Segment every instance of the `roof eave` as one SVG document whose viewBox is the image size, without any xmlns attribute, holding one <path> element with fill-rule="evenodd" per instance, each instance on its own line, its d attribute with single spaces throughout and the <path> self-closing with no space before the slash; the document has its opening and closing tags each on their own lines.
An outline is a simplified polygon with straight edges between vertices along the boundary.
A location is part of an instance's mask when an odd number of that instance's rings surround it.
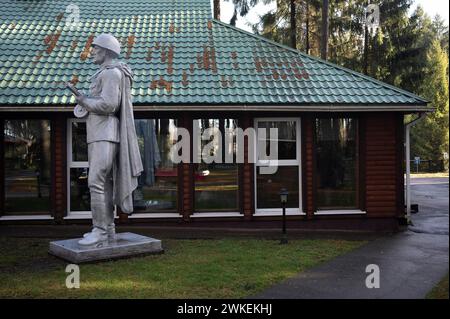
<svg viewBox="0 0 450 319">
<path fill-rule="evenodd" d="M 140 104 L 134 103 L 134 111 L 229 111 L 284 111 L 317 112 L 327 112 L 331 113 L 344 112 L 402 112 L 406 113 L 425 112 L 432 112 L 436 109 L 428 107 L 426 104 L 416 104 L 412 105 L 396 104 L 364 105 L 359 104 L 349 105 L 340 105 L 326 104 L 316 105 L 286 104 L 166 104 Z M 0 112 L 4 113 L 19 112 L 72 112 L 74 105 L 0 105 Z"/>
</svg>

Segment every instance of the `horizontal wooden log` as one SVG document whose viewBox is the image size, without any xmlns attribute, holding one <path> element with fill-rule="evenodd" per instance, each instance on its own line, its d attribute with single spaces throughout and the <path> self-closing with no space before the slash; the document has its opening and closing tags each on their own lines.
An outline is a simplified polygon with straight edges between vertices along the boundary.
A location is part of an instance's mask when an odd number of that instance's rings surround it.
<svg viewBox="0 0 450 319">
<path fill-rule="evenodd" d="M 386 185 L 382 186 L 378 185 L 366 185 L 366 189 L 368 192 L 373 191 L 385 191 L 390 190 L 394 191 L 396 190 L 396 186 L 394 185 Z"/>
<path fill-rule="evenodd" d="M 366 207 L 372 208 L 376 208 L 381 207 L 381 208 L 392 207 L 396 207 L 395 202 L 396 201 L 393 201 L 388 203 L 372 202 L 367 202 Z"/>
</svg>

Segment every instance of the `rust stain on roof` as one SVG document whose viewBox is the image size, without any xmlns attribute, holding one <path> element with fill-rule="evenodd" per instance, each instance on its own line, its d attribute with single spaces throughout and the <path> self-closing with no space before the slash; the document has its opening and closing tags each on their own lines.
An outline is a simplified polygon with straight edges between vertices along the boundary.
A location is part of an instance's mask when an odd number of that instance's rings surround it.
<svg viewBox="0 0 450 319">
<path fill-rule="evenodd" d="M 188 78 L 187 72 L 184 69 L 182 72 L 182 85 L 185 87 L 187 87 L 189 83 Z"/>
<path fill-rule="evenodd" d="M 234 85 L 234 81 L 232 77 L 233 76 L 229 76 L 228 78 L 228 82 L 231 87 L 235 86 Z"/>
<path fill-rule="evenodd" d="M 75 50 L 78 45 L 78 41 L 77 40 L 73 40 L 71 44 L 71 49 L 72 51 Z"/>
<path fill-rule="evenodd" d="M 10 23 L 9 28 L 10 30 L 14 30 L 16 26 L 16 24 L 17 23 L 14 22 Z"/>
<path fill-rule="evenodd" d="M 223 74 L 221 77 L 221 83 L 222 87 L 226 88 L 228 86 L 228 82 L 225 76 Z"/>
<path fill-rule="evenodd" d="M 272 69 L 272 75 L 274 80 L 278 80 L 279 78 L 279 74 L 277 69 Z"/>
<path fill-rule="evenodd" d="M 73 84 L 74 85 L 76 85 L 79 81 L 79 79 L 77 75 L 73 75 L 71 80 L 69 82 Z"/>
<path fill-rule="evenodd" d="M 169 33 L 174 33 L 175 31 L 175 27 L 173 22 L 171 23 L 170 24 L 169 29 Z"/>
<path fill-rule="evenodd" d="M 293 67 L 294 76 L 298 79 L 309 79 L 309 73 L 304 69 L 300 71 L 296 66 L 294 69 Z"/>
<path fill-rule="evenodd" d="M 92 33 L 88 38 L 88 39 L 83 50 L 80 55 L 80 59 L 83 61 L 86 60 L 90 52 L 90 50 L 92 43 L 94 40 L 94 36 Z"/>
<path fill-rule="evenodd" d="M 60 29 L 57 33 L 48 35 L 44 38 L 44 42 L 47 46 L 46 53 L 49 54 L 53 51 L 56 46 L 58 40 L 61 34 L 61 30 Z"/>
<path fill-rule="evenodd" d="M 131 55 L 132 49 L 135 43 L 135 36 L 133 35 L 129 35 L 127 38 L 127 48 L 126 59 L 129 59 Z"/>
<path fill-rule="evenodd" d="M 207 26 L 209 30 L 213 30 L 212 29 L 213 25 L 212 27 L 212 22 L 210 19 L 207 23 Z"/>
<path fill-rule="evenodd" d="M 59 21 L 57 22 L 61 21 L 64 15 L 64 12 L 60 12 L 56 17 L 55 19 L 57 20 L 55 21 Z"/>
<path fill-rule="evenodd" d="M 194 72 L 195 67 L 194 63 L 190 63 L 190 73 L 193 74 Z"/>
<path fill-rule="evenodd" d="M 231 76 L 228 76 L 222 75 L 220 81 L 221 84 L 223 88 L 231 87 L 234 86 L 234 81 Z"/>
<path fill-rule="evenodd" d="M 162 63 L 166 63 L 167 58 L 167 54 L 164 43 L 161 49 L 161 61 Z"/>
<path fill-rule="evenodd" d="M 302 75 L 297 67 L 295 67 L 294 66 L 293 71 L 295 78 L 299 79 L 300 80 L 302 79 Z"/>
<path fill-rule="evenodd" d="M 309 74 L 304 68 L 302 71 L 302 74 L 305 79 L 309 79 Z"/>
<path fill-rule="evenodd" d="M 259 58 L 258 57 L 254 57 L 254 64 L 257 72 L 260 73 L 263 71 L 262 66 L 262 64 Z"/>
<path fill-rule="evenodd" d="M 210 68 L 210 52 L 208 50 L 207 46 L 204 46 L 203 49 L 203 65 L 206 70 L 209 70 Z"/>
<path fill-rule="evenodd" d="M 207 45 L 203 45 L 203 49 L 201 53 L 197 53 L 196 57 L 198 69 L 201 69 L 210 70 L 214 73 L 218 73 L 217 72 L 216 51 L 214 47 L 208 47 Z M 191 67 L 191 73 L 193 73 L 193 67 Z"/>
<path fill-rule="evenodd" d="M 197 57 L 196 55 L 198 69 L 202 69 L 203 67 L 202 61 L 202 57 L 200 53 L 197 53 Z"/>
<path fill-rule="evenodd" d="M 154 79 L 151 83 L 150 85 L 150 89 L 155 89 L 158 87 L 163 88 L 165 89 L 167 93 L 171 93 L 172 89 L 172 82 L 170 81 L 164 80 L 164 79 L 161 75 L 160 78 L 158 80 Z"/>
</svg>

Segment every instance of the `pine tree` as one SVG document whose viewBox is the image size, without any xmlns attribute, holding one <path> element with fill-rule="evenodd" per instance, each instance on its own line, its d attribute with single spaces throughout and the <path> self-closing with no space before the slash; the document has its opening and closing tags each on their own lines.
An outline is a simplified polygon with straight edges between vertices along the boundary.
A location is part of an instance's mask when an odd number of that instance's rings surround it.
<svg viewBox="0 0 450 319">
<path fill-rule="evenodd" d="M 448 66 L 448 58 L 447 54 L 441 47 L 440 40 L 434 39 L 427 53 L 426 57 L 425 80 L 421 88 L 421 95 L 430 101 L 430 106 L 436 109 L 434 112 L 427 115 L 427 117 L 414 128 L 412 132 L 412 156 L 419 156 L 425 159 L 429 159 L 436 163 L 444 159 L 444 152 L 448 153 L 449 141 L 449 133 L 448 129 L 449 123 L 449 93 L 447 72 Z"/>
</svg>

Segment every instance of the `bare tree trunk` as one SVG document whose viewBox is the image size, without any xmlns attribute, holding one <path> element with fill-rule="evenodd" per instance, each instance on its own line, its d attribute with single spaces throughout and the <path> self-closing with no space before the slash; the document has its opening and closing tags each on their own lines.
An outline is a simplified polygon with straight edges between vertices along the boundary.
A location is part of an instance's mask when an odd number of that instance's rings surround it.
<svg viewBox="0 0 450 319">
<path fill-rule="evenodd" d="M 310 54 L 310 48 L 309 33 L 310 29 L 309 22 L 309 13 L 310 15 L 309 8 L 309 0 L 306 0 L 306 33 L 305 37 L 306 41 L 306 53 L 309 54 Z"/>
<path fill-rule="evenodd" d="M 220 20 L 220 0 L 214 0 L 214 10 L 213 8 L 214 14 L 214 19 L 219 20 Z"/>
<path fill-rule="evenodd" d="M 364 29 L 364 59 L 363 63 L 364 63 L 363 67 L 363 71 L 365 75 L 368 75 L 368 63 L 369 65 L 368 56 L 369 51 L 368 48 L 369 45 L 368 40 L 369 40 L 367 24 Z"/>
<path fill-rule="evenodd" d="M 290 0 L 290 18 L 291 38 L 291 47 L 295 49 L 296 49 L 296 45 L 297 39 L 296 41 L 297 36 L 296 27 L 296 11 L 295 0 Z"/>
<path fill-rule="evenodd" d="M 329 23 L 328 19 L 329 7 L 329 0 L 323 0 L 322 13 L 322 24 L 321 51 L 321 57 L 323 60 L 327 60 L 328 52 L 328 35 Z"/>
</svg>

